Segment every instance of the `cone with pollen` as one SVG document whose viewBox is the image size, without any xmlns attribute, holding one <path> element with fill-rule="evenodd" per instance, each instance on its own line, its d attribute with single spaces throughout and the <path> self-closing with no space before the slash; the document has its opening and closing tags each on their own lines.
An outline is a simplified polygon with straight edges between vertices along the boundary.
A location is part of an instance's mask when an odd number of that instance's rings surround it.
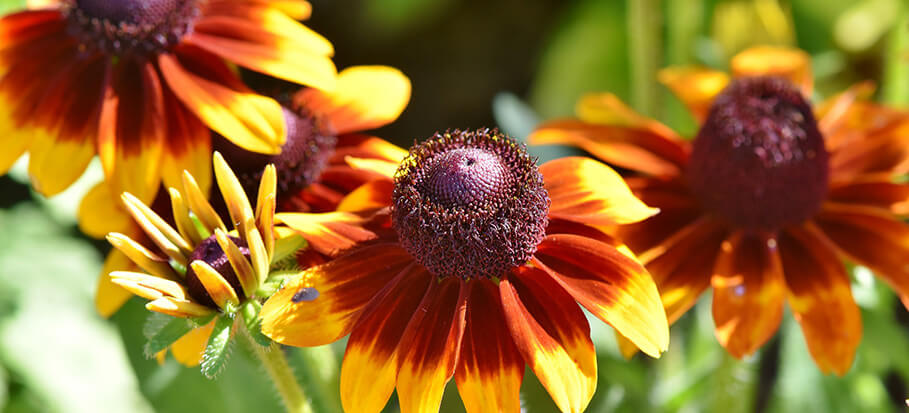
<svg viewBox="0 0 909 413">
<path fill-rule="evenodd" d="M 849 371 L 862 334 L 861 316 L 852 295 L 843 259 L 866 266 L 897 291 L 909 306 L 909 274 L 902 257 L 909 256 L 909 227 L 901 221 L 906 217 L 909 186 L 893 179 L 909 170 L 909 114 L 866 101 L 873 88 L 861 83 L 814 108 L 809 102 L 812 85 L 809 57 L 799 50 L 757 46 L 732 58 L 732 75 L 703 68 L 668 68 L 659 77 L 689 108 L 702 125 L 692 143 L 684 140 L 666 126 L 635 113 L 609 94 L 588 95 L 577 104 L 579 118 L 547 122 L 529 137 L 533 144 L 572 144 L 629 171 L 629 187 L 645 202 L 661 209 L 660 214 L 642 222 L 618 227 L 616 234 L 637 254 L 655 278 L 671 323 L 680 318 L 707 288 L 713 286 L 713 312 L 718 340 L 734 357 L 751 355 L 776 333 L 787 301 L 801 327 L 811 354 L 821 370 L 842 375 Z M 634 346 L 622 339 L 627 354 L 634 354 Z"/>
<path fill-rule="evenodd" d="M 657 212 L 636 199 L 616 172 L 593 160 L 570 157 L 538 166 L 521 145 L 493 129 L 442 132 L 413 147 L 391 177 L 383 165 L 360 164 L 386 177 L 354 190 L 341 204 L 370 218 L 363 228 L 374 235 L 368 241 L 353 244 L 330 262 L 304 271 L 269 299 L 262 308 L 263 333 L 281 343 L 298 346 L 319 346 L 350 336 L 341 371 L 341 396 L 346 412 L 380 412 L 396 389 L 402 411 L 437 412 L 445 385 L 453 376 L 468 412 L 520 411 L 519 391 L 525 366 L 529 366 L 563 412 L 582 412 L 596 389 L 596 358 L 587 321 L 578 303 L 631 339 L 654 358 L 668 347 L 668 324 L 655 285 L 640 263 L 619 251 L 614 239 L 587 224 L 594 222 L 628 223 L 642 221 Z M 285 213 L 276 218 L 293 228 L 305 221 L 300 214 Z"/>
<path fill-rule="evenodd" d="M 206 321 L 205 327 L 210 331 L 216 322 L 208 320 L 237 313 L 245 304 L 258 308 L 256 301 L 258 291 L 267 278 L 276 247 L 274 224 L 276 170 L 269 164 L 262 173 L 255 210 L 251 205 L 237 179 L 221 156 L 215 152 L 214 169 L 218 186 L 227 206 L 233 226 L 227 227 L 205 198 L 191 174 L 184 173 L 182 189 L 169 188 L 175 225 L 171 225 L 133 195 L 124 192 L 122 199 L 127 209 L 150 242 L 145 244 L 119 233 L 111 233 L 106 237 L 116 249 L 127 257 L 141 271 L 115 271 L 110 273 L 112 283 L 151 301 L 146 306 L 149 310 L 175 317 Z M 186 340 L 177 341 L 173 346 L 181 346 L 180 352 L 196 355 L 185 359 L 188 364 L 198 364 L 208 338 L 207 334 L 195 333 Z"/>
<path fill-rule="evenodd" d="M 36 190 L 49 197 L 65 189 L 81 175 L 91 158 L 98 154 L 113 194 L 128 191 L 143 202 L 151 202 L 162 183 L 179 187 L 181 171 L 189 170 L 206 192 L 210 181 L 211 129 L 237 145 L 253 152 L 278 154 L 286 133 L 280 104 L 247 88 L 231 68 L 233 64 L 296 83 L 329 90 L 335 87 L 337 72 L 331 60 L 333 46 L 325 39 L 294 20 L 309 17 L 309 4 L 302 0 L 275 2 L 252 0 L 60 0 L 44 8 L 13 13 L 0 18 L 0 76 L 0 143 L 5 148 L 0 157 L 0 173 L 4 173 L 25 151 L 29 153 L 29 173 Z"/>
</svg>

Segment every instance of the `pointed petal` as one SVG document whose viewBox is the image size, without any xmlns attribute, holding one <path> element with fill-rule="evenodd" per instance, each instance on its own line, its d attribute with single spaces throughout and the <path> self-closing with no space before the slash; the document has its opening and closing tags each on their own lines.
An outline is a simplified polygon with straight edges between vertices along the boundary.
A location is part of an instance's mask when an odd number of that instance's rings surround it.
<svg viewBox="0 0 909 413">
<path fill-rule="evenodd" d="M 909 184 L 893 182 L 888 175 L 870 175 L 840 184 L 832 184 L 828 196 L 832 202 L 872 206 L 888 210 L 896 214 L 909 214 Z"/>
<path fill-rule="evenodd" d="M 174 220 L 180 235 L 192 245 L 199 245 L 205 237 L 202 236 L 197 229 L 181 193 L 175 188 L 168 188 Z"/>
<path fill-rule="evenodd" d="M 100 239 L 112 232 L 127 232 L 136 227 L 131 217 L 123 208 L 119 200 L 119 194 L 115 194 L 108 182 L 104 181 L 97 184 L 85 195 L 80 203 L 77 215 L 79 228 L 84 233 L 92 237 Z"/>
<path fill-rule="evenodd" d="M 377 238 L 376 234 L 361 227 L 365 220 L 359 216 L 353 214 L 341 212 L 315 214 L 301 213 L 282 213 L 276 215 L 276 220 L 299 232 L 309 243 L 312 248 L 321 253 L 328 255 L 333 255 L 353 247 L 360 243 Z"/>
<path fill-rule="evenodd" d="M 149 273 L 163 278 L 174 279 L 178 279 L 178 275 L 168 263 L 167 259 L 158 255 L 151 251 L 141 244 L 133 240 L 129 236 L 119 233 L 109 233 L 106 238 L 112 246 L 127 256 L 130 260 L 141 268 Z"/>
<path fill-rule="evenodd" d="M 909 227 L 889 213 L 876 208 L 828 203 L 824 205 L 821 213 L 816 217 L 815 222 L 825 236 L 833 242 L 838 250 L 854 261 L 871 269 L 897 292 L 906 304 L 909 297 L 909 268 L 906 264 L 906 257 L 909 257 Z"/>
<path fill-rule="evenodd" d="M 734 77 L 755 76 L 779 76 L 787 79 L 800 88 L 805 96 L 811 98 L 813 91 L 813 76 L 811 68 L 811 58 L 806 52 L 793 48 L 773 46 L 756 46 L 741 52 L 732 58 L 730 62 L 732 72 Z"/>
<path fill-rule="evenodd" d="M 254 213 L 247 197 L 246 193 L 235 174 L 219 152 L 215 152 L 213 157 L 214 159 L 214 170 L 216 179 L 218 186 L 227 206 L 231 219 L 234 225 L 242 225 L 255 219 Z"/>
<path fill-rule="evenodd" d="M 615 95 L 611 93 L 591 93 L 584 95 L 577 103 L 575 109 L 579 119 L 590 124 L 621 126 L 649 131 L 671 142 L 680 141 L 680 137 L 669 127 L 653 119 L 648 118 L 636 112 Z"/>
<path fill-rule="evenodd" d="M 518 268 L 498 285 L 507 326 L 516 346 L 524 359 L 547 390 L 555 403 L 563 413 L 579 413 L 585 410 L 596 388 L 597 378 L 597 365 L 595 352 L 586 318 L 571 296 L 546 274 L 540 270 L 524 266 Z"/>
<path fill-rule="evenodd" d="M 613 125 L 603 125 L 572 120 L 556 120 L 541 124 L 528 138 L 528 142 L 534 145 L 557 144 L 576 146 L 590 153 L 605 162 L 654 176 L 677 176 L 687 162 L 689 146 L 686 142 L 678 141 L 645 129 Z"/>
<path fill-rule="evenodd" d="M 243 254 L 238 247 L 227 235 L 223 230 L 216 229 L 215 233 L 218 244 L 224 252 L 242 287 L 245 297 L 252 297 L 259 286 L 259 280 L 250 263 Z"/>
<path fill-rule="evenodd" d="M 393 281 L 376 296 L 363 311 L 362 315 L 353 328 L 343 360 L 340 379 L 341 399 L 345 411 L 354 412 L 379 412 L 387 403 L 396 385 L 398 368 L 398 354 L 396 350 L 408 324 L 416 313 L 430 285 L 435 279 L 420 264 L 412 263 L 396 276 Z"/>
<path fill-rule="evenodd" d="M 724 72 L 702 67 L 683 66 L 681 67 L 670 67 L 659 71 L 658 78 L 661 83 L 669 88 L 678 99 L 682 101 L 697 121 L 702 124 L 706 118 L 715 97 L 725 88 L 729 81 L 729 76 Z"/>
<path fill-rule="evenodd" d="M 219 308 L 223 309 L 227 308 L 228 304 L 239 305 L 239 298 L 228 281 L 216 270 L 204 261 L 200 260 L 196 260 L 190 263 L 190 266 L 212 300 Z"/>
<path fill-rule="evenodd" d="M 741 358 L 754 352 L 776 333 L 782 317 L 785 294 L 785 289 L 776 239 L 748 235 L 738 232 L 733 234 L 723 242 L 720 253 L 717 259 L 711 281 L 714 290 L 713 303 L 713 315 L 716 326 L 716 335 L 721 344 L 736 358 Z"/>
<path fill-rule="evenodd" d="M 437 282 L 432 282 L 418 308 L 403 334 L 398 350 L 399 368 L 396 387 L 402 413 L 411 413 L 435 412 L 439 409 L 446 384 L 454 374 L 465 326 L 466 302 L 466 286 L 463 280 L 449 277 Z"/>
<path fill-rule="evenodd" d="M 363 307 L 405 267 L 412 262 L 411 256 L 395 244 L 386 243 L 366 246 L 351 251 L 324 265 L 308 269 L 289 282 L 266 302 L 260 314 L 263 320 L 263 333 L 274 340 L 287 345 L 304 346 L 316 346 L 331 343 L 347 335 L 357 320 Z"/>
<path fill-rule="evenodd" d="M 189 301 L 179 300 L 169 297 L 162 297 L 146 304 L 146 309 L 153 311 L 158 312 L 176 317 L 186 318 L 201 317 L 212 314 L 214 310 L 202 305 Z"/>
<path fill-rule="evenodd" d="M 649 207 L 636 198 L 620 176 L 609 167 L 589 158 L 577 157 L 567 157 L 545 163 L 539 168 L 544 180 L 544 184 L 551 200 L 550 217 L 575 221 L 589 225 L 601 225 L 626 224 L 643 220 L 659 212 Z"/>
<path fill-rule="evenodd" d="M 356 158 L 349 156 L 345 158 L 346 163 L 352 168 L 359 170 L 363 170 L 373 172 L 385 178 L 392 179 L 400 164 L 377 159 Z"/>
<path fill-rule="evenodd" d="M 200 364 L 204 351 L 214 326 L 214 320 L 204 326 L 195 328 L 176 341 L 171 345 L 170 349 L 175 359 L 181 364 L 188 367 L 194 367 Z"/>
<path fill-rule="evenodd" d="M 852 296 L 849 278 L 831 243 L 812 226 L 801 228 L 790 228 L 779 237 L 779 248 L 789 295 L 789 302 L 796 319 L 801 325 L 809 349 L 820 370 L 825 373 L 834 372 L 842 376 L 849 370 L 862 336 L 861 314 Z"/>
<path fill-rule="evenodd" d="M 193 250 L 186 240 L 163 219 L 159 216 L 141 201 L 129 193 L 125 192 L 121 195 L 121 199 L 127 210 L 136 222 L 163 252 L 176 261 L 185 265 L 188 256 L 192 254 Z"/>
<path fill-rule="evenodd" d="M 521 411 L 520 389 L 524 371 L 524 362 L 508 330 L 500 296 L 495 284 L 488 280 L 473 280 L 468 284 L 469 288 L 465 331 L 455 376 L 459 392 L 468 413 L 479 413 L 488 411 L 517 413 Z"/>
<path fill-rule="evenodd" d="M 278 154 L 285 138 L 285 127 L 282 109 L 276 101 L 245 90 L 237 90 L 189 71 L 173 55 L 163 54 L 158 57 L 161 72 L 170 88 L 183 104 L 209 127 L 242 148 L 255 152 L 270 154 Z"/>
<path fill-rule="evenodd" d="M 129 289 L 125 284 L 134 285 L 141 288 L 154 290 L 158 292 L 154 297 L 146 297 L 153 300 L 163 296 L 172 297 L 179 300 L 187 300 L 187 291 L 181 284 L 174 281 L 138 272 L 130 271 L 113 271 L 109 274 L 113 282 L 126 288 Z M 134 292 L 138 295 L 145 297 L 141 292 Z"/>
<path fill-rule="evenodd" d="M 132 271 L 137 269 L 135 265 L 122 253 L 117 250 L 114 250 L 109 253 L 104 262 L 103 266 L 99 275 L 99 279 L 95 294 L 95 306 L 100 315 L 105 318 L 109 317 L 119 310 L 132 295 L 130 292 L 115 284 L 111 280 L 109 273 L 116 271 Z"/>
<path fill-rule="evenodd" d="M 364 184 L 344 197 L 337 207 L 337 211 L 342 212 L 360 212 L 378 209 L 390 206 L 392 201 L 392 194 L 394 187 L 393 181 L 387 180 L 377 180 Z"/>
<path fill-rule="evenodd" d="M 408 151 L 393 144 L 385 140 L 372 136 L 357 134 L 347 134 L 339 136 L 335 152 L 332 157 L 332 163 L 343 163 L 345 158 L 349 156 L 360 158 L 373 159 L 380 159 L 393 163 L 400 164 L 406 156 Z"/>
<path fill-rule="evenodd" d="M 209 203 L 207 193 L 202 191 L 192 175 L 185 171 L 182 175 L 183 191 L 190 209 L 193 213 L 200 221 L 204 227 L 208 230 L 209 234 L 213 234 L 216 229 L 227 230 L 220 217 Z"/>
<path fill-rule="evenodd" d="M 392 122 L 402 113 L 410 99 L 411 84 L 408 78 L 398 70 L 387 66 L 354 66 L 341 71 L 338 76 L 337 88 L 329 93 L 316 89 L 305 89 L 297 93 L 293 98 L 295 104 L 319 114 L 321 119 L 326 119 L 338 134 L 378 128 Z"/>
<path fill-rule="evenodd" d="M 657 357 L 668 348 L 669 339 L 668 324 L 656 286 L 648 273 L 639 263 L 623 254 L 611 246 L 589 238 L 573 235 L 560 234 L 547 236 L 540 244 L 534 258 L 531 262 L 546 272 L 582 305 L 603 321 L 610 324 L 650 356 Z"/>
</svg>

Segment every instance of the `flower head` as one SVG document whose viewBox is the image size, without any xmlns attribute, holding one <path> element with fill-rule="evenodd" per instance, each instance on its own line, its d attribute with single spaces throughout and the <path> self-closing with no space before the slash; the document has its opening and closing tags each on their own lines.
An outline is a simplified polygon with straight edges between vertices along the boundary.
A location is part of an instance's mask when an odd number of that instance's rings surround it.
<svg viewBox="0 0 909 413">
<path fill-rule="evenodd" d="M 656 121 L 635 114 L 610 94 L 586 96 L 578 105 L 579 120 L 561 120 L 544 124 L 530 137 L 533 143 L 558 143 L 576 145 L 605 160 L 633 171 L 627 182 L 638 197 L 661 210 L 660 214 L 640 223 L 622 226 L 616 232 L 654 275 L 671 323 L 688 310 L 707 287 L 713 286 L 713 312 L 718 340 L 733 355 L 740 358 L 759 349 L 778 329 L 786 300 L 800 323 L 810 351 L 822 371 L 844 374 L 850 367 L 862 333 L 861 320 L 842 258 L 867 266 L 897 291 L 909 306 L 909 275 L 901 257 L 909 253 L 909 227 L 902 222 L 909 199 L 909 187 L 892 179 L 908 170 L 909 158 L 906 142 L 909 114 L 865 101 L 872 88 L 862 83 L 814 108 L 808 101 L 813 85 L 808 55 L 798 50 L 757 46 L 732 58 L 732 79 L 726 73 L 700 68 L 668 68 L 659 77 L 689 108 L 701 125 L 693 143 L 682 140 L 675 132 Z"/>
<path fill-rule="evenodd" d="M 143 202 L 153 200 L 162 180 L 169 186 L 179 186 L 183 169 L 190 171 L 206 192 L 211 178 L 208 158 L 211 152 L 210 128 L 246 150 L 271 154 L 279 153 L 285 138 L 285 124 L 279 103 L 257 94 L 243 84 L 228 64 L 234 64 L 296 83 L 327 89 L 335 87 L 336 71 L 330 58 L 334 51 L 330 43 L 294 20 L 308 17 L 309 5 L 304 1 L 269 2 L 250 0 L 64 0 L 46 8 L 13 13 L 0 18 L 0 42 L 5 45 L 0 61 L 0 89 L 3 153 L 0 157 L 0 172 L 4 172 L 24 151 L 30 153 L 29 171 L 37 191 L 49 196 L 62 191 L 81 175 L 90 159 L 97 153 L 115 195 L 127 190 Z"/>
<path fill-rule="evenodd" d="M 653 283 L 642 266 L 617 249 L 613 239 L 587 224 L 637 222 L 657 212 L 634 198 L 617 173 L 595 161 L 582 158 L 567 158 L 538 166 L 521 145 L 492 129 L 443 132 L 414 147 L 394 172 L 378 164 L 365 165 L 384 177 L 354 190 L 340 204 L 344 214 L 367 217 L 361 230 L 373 235 L 361 242 L 350 243 L 346 232 L 327 227 L 325 239 L 341 240 L 337 257 L 328 263 L 305 270 L 263 305 L 263 333 L 279 342 L 303 347 L 330 343 L 350 334 L 341 374 L 341 396 L 346 411 L 379 412 L 396 388 L 402 410 L 431 411 L 438 409 L 445 384 L 453 375 L 468 412 L 520 409 L 519 390 L 525 364 L 530 366 L 563 412 L 583 411 L 596 388 L 596 359 L 586 320 L 576 301 L 627 336 L 651 356 L 658 356 L 668 345 L 667 324 Z M 307 214 L 285 213 L 275 218 L 294 229 L 311 224 Z"/>
</svg>

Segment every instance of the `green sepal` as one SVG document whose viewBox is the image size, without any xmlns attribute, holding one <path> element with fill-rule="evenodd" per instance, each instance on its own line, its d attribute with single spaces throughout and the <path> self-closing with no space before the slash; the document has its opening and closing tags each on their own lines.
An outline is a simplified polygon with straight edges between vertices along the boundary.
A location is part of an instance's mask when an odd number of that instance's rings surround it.
<svg viewBox="0 0 909 413">
<path fill-rule="evenodd" d="M 169 323 L 175 319 L 175 317 L 165 314 L 157 312 L 150 312 L 143 326 L 143 335 L 147 341 L 149 340 L 157 334 Z"/>
<path fill-rule="evenodd" d="M 166 349 L 172 344 L 197 326 L 189 319 L 184 318 L 170 317 L 172 319 L 158 328 L 156 324 L 162 321 L 150 317 L 145 326 L 144 333 L 151 333 L 154 328 L 158 329 L 149 337 L 144 349 L 144 353 L 147 358 L 152 358 L 161 351 Z"/>
<path fill-rule="evenodd" d="M 302 272 L 299 268 L 288 270 L 282 270 L 272 271 L 264 283 L 256 290 L 256 297 L 263 298 L 269 298 L 277 291 L 282 288 L 285 283 L 290 279 L 301 274 Z"/>
<path fill-rule="evenodd" d="M 264 347 L 271 345 L 271 340 L 261 332 L 261 318 L 258 316 L 262 306 L 256 301 L 251 300 L 244 304 L 240 312 L 242 314 L 244 322 L 251 337 L 256 343 Z"/>
<path fill-rule="evenodd" d="M 294 234 L 287 237 L 276 239 L 275 242 L 273 254 L 271 262 L 274 265 L 282 262 L 290 258 L 294 258 L 294 254 L 298 251 L 307 247 L 307 242 L 303 237 L 298 234 Z M 295 258 L 293 263 L 296 263 Z"/>
<path fill-rule="evenodd" d="M 220 315 L 216 320 L 207 345 L 204 351 L 201 363 L 201 371 L 207 378 L 212 379 L 218 375 L 225 367 L 230 354 L 231 331 L 234 321 L 232 318 L 225 315 Z"/>
</svg>

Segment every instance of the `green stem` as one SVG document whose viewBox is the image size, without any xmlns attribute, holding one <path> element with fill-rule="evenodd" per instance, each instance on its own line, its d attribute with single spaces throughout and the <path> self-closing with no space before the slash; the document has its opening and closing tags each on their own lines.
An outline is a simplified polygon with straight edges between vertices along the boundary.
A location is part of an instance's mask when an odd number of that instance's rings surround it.
<svg viewBox="0 0 909 413">
<path fill-rule="evenodd" d="M 243 337 L 247 344 L 253 351 L 264 367 L 279 393 L 288 413 L 313 413 L 313 409 L 298 382 L 284 354 L 279 345 L 273 342 L 267 347 L 261 346 L 252 339 L 246 331 L 238 335 Z"/>
<path fill-rule="evenodd" d="M 314 406 L 321 412 L 330 413 L 343 413 L 339 391 L 339 362 L 338 358 L 330 345 L 326 346 L 298 348 L 294 353 L 298 361 L 294 364 L 304 369 L 303 382 L 307 389 L 314 390 L 311 394 Z"/>
<path fill-rule="evenodd" d="M 882 96 L 884 101 L 891 104 L 902 106 L 909 104 L 909 62 L 907 62 L 907 53 L 909 53 L 909 31 L 907 27 L 909 23 L 909 10 L 903 6 L 897 19 L 887 38 L 887 44 L 884 73 L 882 84 Z"/>
<path fill-rule="evenodd" d="M 656 83 L 656 75 L 659 68 L 662 51 L 661 43 L 661 10 L 660 0 L 628 0 L 627 5 L 627 27 L 629 36 L 632 90 L 632 103 L 637 110 L 648 116 L 657 117 L 659 90 Z"/>
</svg>

